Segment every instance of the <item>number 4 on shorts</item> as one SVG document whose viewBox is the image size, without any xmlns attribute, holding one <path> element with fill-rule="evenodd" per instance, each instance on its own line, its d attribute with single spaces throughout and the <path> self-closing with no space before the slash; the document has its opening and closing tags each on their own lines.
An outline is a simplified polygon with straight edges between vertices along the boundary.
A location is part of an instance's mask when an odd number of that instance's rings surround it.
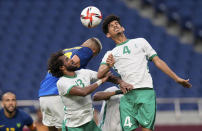
<svg viewBox="0 0 202 131">
<path fill-rule="evenodd" d="M 125 119 L 124 126 L 126 126 L 131 127 L 132 125 L 131 120 L 130 122 L 130 117 L 128 115 Z"/>
</svg>

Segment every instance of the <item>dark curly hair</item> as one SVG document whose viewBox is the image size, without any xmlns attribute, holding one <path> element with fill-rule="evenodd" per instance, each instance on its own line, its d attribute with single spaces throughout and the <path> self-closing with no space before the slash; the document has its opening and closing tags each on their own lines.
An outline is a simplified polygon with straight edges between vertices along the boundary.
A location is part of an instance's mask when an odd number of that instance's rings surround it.
<svg viewBox="0 0 202 131">
<path fill-rule="evenodd" d="M 109 33 L 108 32 L 108 26 L 110 23 L 111 22 L 115 20 L 118 21 L 121 26 L 120 19 L 119 17 L 112 14 L 112 15 L 107 16 L 104 20 L 104 21 L 102 25 L 102 29 L 105 34 Z"/>
<path fill-rule="evenodd" d="M 52 54 L 48 61 L 48 69 L 52 75 L 56 77 L 60 77 L 63 76 L 63 73 L 60 69 L 61 65 L 62 67 L 64 63 L 63 62 L 60 58 L 59 60 L 59 57 L 64 55 L 63 51 L 61 50 L 59 51 L 58 51 Z"/>
</svg>

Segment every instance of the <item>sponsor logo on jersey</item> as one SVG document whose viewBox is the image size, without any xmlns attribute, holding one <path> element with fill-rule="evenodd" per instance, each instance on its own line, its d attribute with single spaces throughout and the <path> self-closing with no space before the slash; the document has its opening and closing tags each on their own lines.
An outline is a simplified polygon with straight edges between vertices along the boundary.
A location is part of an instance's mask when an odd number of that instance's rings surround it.
<svg viewBox="0 0 202 131">
<path fill-rule="evenodd" d="M 21 127 L 21 123 L 17 123 L 16 125 L 19 129 Z"/>
</svg>

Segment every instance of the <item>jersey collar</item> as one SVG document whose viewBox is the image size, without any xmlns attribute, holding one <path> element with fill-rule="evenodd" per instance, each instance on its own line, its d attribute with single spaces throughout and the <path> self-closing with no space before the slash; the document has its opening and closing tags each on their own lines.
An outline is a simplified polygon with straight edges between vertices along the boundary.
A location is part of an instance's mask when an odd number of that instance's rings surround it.
<svg viewBox="0 0 202 131">
<path fill-rule="evenodd" d="M 124 44 L 128 42 L 129 40 L 128 38 L 127 40 L 121 43 L 116 45 L 117 46 L 123 45 Z"/>
<path fill-rule="evenodd" d="M 63 75 L 65 76 L 63 77 L 70 78 L 76 78 L 77 76 L 76 72 L 74 76 Z"/>
</svg>

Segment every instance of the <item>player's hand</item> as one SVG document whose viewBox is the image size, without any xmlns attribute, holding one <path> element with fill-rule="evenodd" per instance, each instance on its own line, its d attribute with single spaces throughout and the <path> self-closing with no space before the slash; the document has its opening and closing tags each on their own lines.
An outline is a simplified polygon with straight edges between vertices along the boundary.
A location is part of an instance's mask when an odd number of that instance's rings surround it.
<svg viewBox="0 0 202 131">
<path fill-rule="evenodd" d="M 106 74 L 102 79 L 102 83 L 106 82 L 108 79 L 110 75 L 111 77 L 112 73 L 110 71 L 106 73 Z"/>
<path fill-rule="evenodd" d="M 120 88 L 124 94 L 128 92 L 133 89 L 133 85 L 130 84 L 126 82 L 122 81 L 119 85 L 120 85 Z"/>
<path fill-rule="evenodd" d="M 114 66 L 115 62 L 114 58 L 112 54 L 109 54 L 107 59 L 106 62 L 107 64 L 110 68 Z"/>
<path fill-rule="evenodd" d="M 189 82 L 189 79 L 186 80 L 181 78 L 179 78 L 175 81 L 184 87 L 186 88 L 190 88 L 192 86 Z"/>
</svg>

